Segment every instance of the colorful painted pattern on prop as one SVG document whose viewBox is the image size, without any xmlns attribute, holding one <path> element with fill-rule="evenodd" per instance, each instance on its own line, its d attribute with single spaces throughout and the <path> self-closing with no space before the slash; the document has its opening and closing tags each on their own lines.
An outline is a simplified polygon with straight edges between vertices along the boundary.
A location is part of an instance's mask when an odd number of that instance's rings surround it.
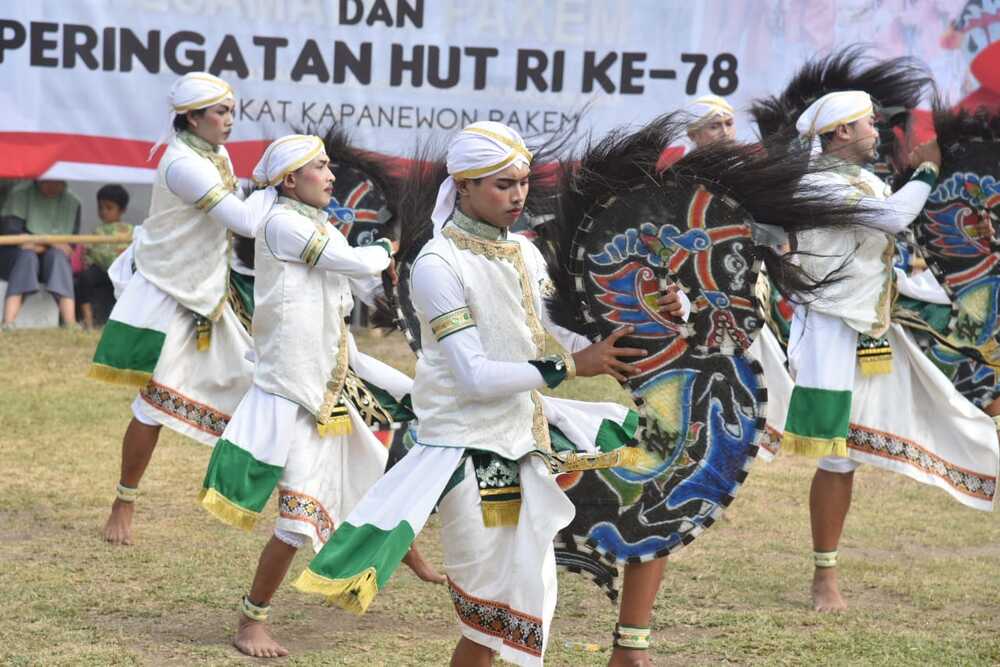
<svg viewBox="0 0 1000 667">
<path fill-rule="evenodd" d="M 617 595 L 618 575 L 624 562 L 643 562 L 672 553 L 713 524 L 735 496 L 761 443 L 765 441 L 766 391 L 759 363 L 743 355 L 762 324 L 754 292 L 759 270 L 753 254 L 749 215 L 732 201 L 700 186 L 668 184 L 639 188 L 604 203 L 580 225 L 574 241 L 572 271 L 592 338 L 604 337 L 624 325 L 633 325 L 636 333 L 621 340 L 623 346 L 644 348 L 649 355 L 637 362 L 641 372 L 627 384 L 642 415 L 638 436 L 643 454 L 637 466 L 565 475 L 559 481 L 578 509 L 573 521 L 556 540 L 557 561 L 570 570 L 589 573 L 613 600 Z M 688 324 L 659 314 L 655 297 L 671 283 L 680 284 L 693 304 Z"/>
<path fill-rule="evenodd" d="M 390 217 L 387 207 L 387 199 L 382 190 L 370 176 L 356 167 L 333 163 L 331 167 L 336 179 L 333 185 L 333 196 L 326 210 L 329 214 L 329 220 L 344 234 L 351 246 L 365 246 L 384 236 L 383 230 Z"/>
<path fill-rule="evenodd" d="M 992 367 L 949 353 L 950 360 L 954 365 L 952 369 L 946 370 L 956 389 L 979 408 L 984 409 L 991 403 L 1000 396 L 1000 378 Z M 949 352 L 942 351 L 942 358 Z M 932 359 L 935 363 L 942 364 L 936 359 Z"/>
<path fill-rule="evenodd" d="M 1000 363 L 1000 246 L 998 231 L 1000 222 L 1000 142 L 971 142 L 943 148 L 945 169 L 913 229 L 928 264 L 956 306 L 955 313 L 945 333 L 950 343 L 959 346 L 976 348 L 989 363 Z"/>
<path fill-rule="evenodd" d="M 981 409 L 985 409 L 991 402 L 1000 396 L 1000 380 L 995 369 L 943 344 L 925 330 L 910 326 L 908 329 L 924 353 L 951 381 L 954 387 L 967 399 Z"/>
</svg>

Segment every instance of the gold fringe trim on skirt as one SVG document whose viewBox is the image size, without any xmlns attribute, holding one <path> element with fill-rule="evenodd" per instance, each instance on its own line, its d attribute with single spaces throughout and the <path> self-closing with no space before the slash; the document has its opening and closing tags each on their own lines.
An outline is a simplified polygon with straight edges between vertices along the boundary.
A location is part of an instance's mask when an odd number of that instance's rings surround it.
<svg viewBox="0 0 1000 667">
<path fill-rule="evenodd" d="M 203 488 L 198 497 L 200 504 L 211 514 L 226 524 L 248 531 L 254 527 L 259 517 L 259 513 L 240 507 L 214 489 L 210 488 Z"/>
<path fill-rule="evenodd" d="M 847 439 L 842 437 L 824 439 L 797 435 L 786 430 L 781 441 L 781 449 L 787 448 L 794 453 L 799 455 L 817 458 L 831 456 L 848 457 Z"/>
<path fill-rule="evenodd" d="M 87 377 L 93 379 L 114 384 L 130 386 L 142 387 L 146 385 L 152 377 L 152 373 L 127 369 L 120 369 L 96 363 L 92 363 L 87 373 Z"/>
<path fill-rule="evenodd" d="M 344 579 L 334 580 L 318 575 L 309 569 L 305 569 L 293 585 L 299 592 L 317 594 L 325 596 L 328 604 L 335 605 L 349 612 L 359 615 L 365 613 L 378 591 L 375 567 L 370 567 L 358 574 Z"/>
<path fill-rule="evenodd" d="M 324 423 L 317 422 L 317 431 L 321 437 L 332 437 L 350 435 L 353 429 L 350 415 L 346 415 L 337 416 Z"/>
<path fill-rule="evenodd" d="M 489 528 L 504 527 L 512 527 L 518 524 L 519 515 L 521 507 L 521 498 L 496 501 L 491 501 L 486 498 L 481 498 L 481 510 L 485 527 Z"/>
</svg>

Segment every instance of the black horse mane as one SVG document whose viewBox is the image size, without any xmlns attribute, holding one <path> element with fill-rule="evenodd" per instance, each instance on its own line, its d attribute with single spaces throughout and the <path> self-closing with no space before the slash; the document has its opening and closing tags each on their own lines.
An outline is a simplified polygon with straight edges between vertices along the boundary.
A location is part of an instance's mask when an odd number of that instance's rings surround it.
<svg viewBox="0 0 1000 667">
<path fill-rule="evenodd" d="M 379 155 L 354 146 L 346 130 L 334 125 L 323 136 L 326 152 L 331 162 L 331 168 L 335 173 L 338 166 L 352 167 L 366 174 L 380 190 L 385 197 L 391 220 L 395 221 L 398 212 L 399 194 L 399 181 L 390 175 L 387 159 Z M 392 237 L 397 237 L 400 230 L 394 229 L 395 224 L 390 223 L 387 229 Z"/>
<path fill-rule="evenodd" d="M 973 112 L 966 110 L 955 110 L 947 108 L 940 102 L 936 102 L 933 114 L 933 119 L 938 142 L 944 148 L 959 142 L 970 141 L 1000 141 L 1000 111 L 995 111 L 982 107 Z"/>
<path fill-rule="evenodd" d="M 399 185 L 399 198 L 400 246 L 397 258 L 406 261 L 412 261 L 425 243 L 431 238 L 433 226 L 431 215 L 435 206 L 439 186 L 448 176 L 443 149 L 433 144 L 429 143 L 417 147 L 411 156 Z"/>
<path fill-rule="evenodd" d="M 855 45 L 808 62 L 797 72 L 781 94 L 756 100 L 750 110 L 762 138 L 782 137 L 787 141 L 797 136 L 794 125 L 797 119 L 811 104 L 824 95 L 833 92 L 853 90 L 865 91 L 890 119 L 895 122 L 899 114 L 917 106 L 925 90 L 933 86 L 933 80 L 925 65 L 913 58 L 902 57 L 879 61 L 868 55 L 866 47 Z"/>
<path fill-rule="evenodd" d="M 804 149 L 777 148 L 772 140 L 756 145 L 720 142 L 692 151 L 663 171 L 657 173 L 656 164 L 664 147 L 676 142 L 686 130 L 684 114 L 676 113 L 662 116 L 635 132 L 620 129 L 613 131 L 600 141 L 587 146 L 575 169 L 567 170 L 561 182 L 557 215 L 550 228 L 548 261 L 550 274 L 556 288 L 556 295 L 548 300 L 548 308 L 553 320 L 562 326 L 581 333 L 586 331 L 576 289 L 572 252 L 577 231 L 589 214 L 613 198 L 627 195 L 630 190 L 643 187 L 707 187 L 710 191 L 733 198 L 756 222 L 777 226 L 789 233 L 820 227 L 839 227 L 857 224 L 865 213 L 860 208 L 822 193 L 812 193 L 801 190 L 800 179 L 823 169 L 810 163 Z M 768 246 L 757 245 L 754 251 L 766 266 L 772 283 L 783 293 L 807 296 L 838 280 L 837 272 L 827 276 L 808 276 L 793 260 L 794 253 L 780 254 Z"/>
</svg>

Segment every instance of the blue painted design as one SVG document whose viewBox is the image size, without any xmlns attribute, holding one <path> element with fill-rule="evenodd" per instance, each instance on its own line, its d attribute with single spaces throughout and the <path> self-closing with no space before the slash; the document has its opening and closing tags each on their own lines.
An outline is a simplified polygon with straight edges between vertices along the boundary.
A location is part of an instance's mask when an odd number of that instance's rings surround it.
<svg viewBox="0 0 1000 667">
<path fill-rule="evenodd" d="M 343 205 L 338 202 L 336 198 L 331 198 L 330 202 L 325 209 L 329 216 L 335 218 L 339 224 L 352 224 L 355 220 L 355 213 L 354 209 Z"/>
<path fill-rule="evenodd" d="M 956 172 L 940 182 L 928 198 L 928 203 L 937 204 L 950 201 L 957 198 L 967 202 L 974 207 L 980 207 L 984 205 L 985 199 L 993 195 L 1000 194 L 1000 183 L 993 175 L 981 175 L 971 172 Z"/>
<path fill-rule="evenodd" d="M 603 251 L 589 255 L 589 259 L 594 263 L 603 266 L 616 264 L 633 257 L 643 259 L 651 266 L 659 268 L 666 267 L 671 257 L 679 248 L 691 253 L 698 253 L 709 249 L 712 243 L 708 233 L 701 229 L 693 229 L 682 233 L 676 226 L 667 224 L 657 228 L 653 223 L 645 222 L 640 225 L 638 229 L 629 229 L 624 233 L 617 234 L 604 245 Z"/>
</svg>

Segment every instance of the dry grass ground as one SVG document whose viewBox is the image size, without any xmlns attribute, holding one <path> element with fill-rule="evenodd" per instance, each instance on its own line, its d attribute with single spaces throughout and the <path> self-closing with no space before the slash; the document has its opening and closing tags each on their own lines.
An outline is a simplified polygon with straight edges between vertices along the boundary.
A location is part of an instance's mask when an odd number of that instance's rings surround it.
<svg viewBox="0 0 1000 667">
<path fill-rule="evenodd" d="M 121 439 L 133 391 L 89 381 L 83 376 L 97 336 L 67 331 L 23 331 L 0 334 L 0 660 L 4 665 L 236 665 L 261 662 L 241 657 L 229 644 L 236 620 L 236 603 L 245 590 L 270 526 L 266 520 L 252 535 L 218 524 L 194 503 L 210 450 L 165 431 L 142 488 L 133 547 L 115 548 L 102 543 L 98 533 L 113 495 Z M 864 469 L 857 476 L 855 505 L 842 546 L 842 578 L 853 610 L 838 616 L 817 616 L 808 608 L 810 565 L 806 498 L 812 465 L 784 456 L 770 466 L 759 462 L 726 519 L 670 561 L 655 613 L 653 654 L 657 665 L 746 664 L 1000 664 L 1000 517 L 965 509 L 940 492 L 880 471 Z M 424 585 L 402 568 L 365 617 L 354 617 L 283 587 L 274 600 L 274 630 L 294 654 L 278 663 L 290 665 L 444 665 L 458 633 L 446 590 Z M 563 573 L 548 665 L 603 665 L 616 612 L 589 581 Z M 413 360 L 399 335 L 386 339 L 362 337 L 361 346 L 410 371 Z M 577 381 L 560 393 L 583 398 L 620 398 L 618 386 L 602 381 Z M 418 539 L 423 551 L 439 563 L 435 523 Z M 301 554 L 290 576 L 295 577 L 309 559 Z M 596 653 L 580 648 L 590 642 L 600 646 Z"/>
</svg>

